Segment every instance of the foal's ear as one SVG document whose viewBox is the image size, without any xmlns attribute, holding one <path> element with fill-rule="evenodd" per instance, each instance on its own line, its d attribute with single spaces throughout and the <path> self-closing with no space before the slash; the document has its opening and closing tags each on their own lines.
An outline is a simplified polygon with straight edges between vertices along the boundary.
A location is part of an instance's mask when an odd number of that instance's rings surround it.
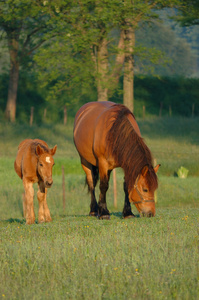
<svg viewBox="0 0 199 300">
<path fill-rule="evenodd" d="M 57 145 L 56 145 L 50 150 L 50 154 L 53 156 L 56 152 L 57 148 Z"/>
<path fill-rule="evenodd" d="M 158 170 L 161 165 L 162 164 L 159 164 L 155 166 L 154 169 L 154 170 L 156 174 Z"/>
<path fill-rule="evenodd" d="M 39 145 L 37 145 L 36 150 L 36 154 L 39 156 L 45 152 L 43 148 Z"/>
<path fill-rule="evenodd" d="M 149 169 L 147 165 L 143 167 L 142 172 L 141 172 L 143 177 L 145 177 Z"/>
</svg>

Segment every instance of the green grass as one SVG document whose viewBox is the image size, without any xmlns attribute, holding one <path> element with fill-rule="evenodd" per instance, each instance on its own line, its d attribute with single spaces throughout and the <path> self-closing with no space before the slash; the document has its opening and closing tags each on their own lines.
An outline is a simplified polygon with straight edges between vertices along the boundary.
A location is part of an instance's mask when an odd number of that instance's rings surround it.
<svg viewBox="0 0 199 300">
<path fill-rule="evenodd" d="M 199 209 L 160 209 L 158 215 L 153 219 L 136 218 L 132 220 L 122 220 L 119 215 L 111 215 L 111 221 L 102 221 L 79 215 L 57 217 L 51 224 L 47 224 L 26 226 L 17 220 L 15 222 L 7 221 L 0 223 L 1 236 L 0 257 L 1 266 L 0 271 L 1 280 L 0 291 L 2 298 L 13 299 L 132 299 L 198 299 L 199 292 L 198 287 L 198 233 L 197 229 Z"/>
<path fill-rule="evenodd" d="M 113 188 L 112 177 L 107 197 L 107 202 L 111 215 L 111 221 L 99 220 L 88 216 L 89 211 L 90 199 L 85 186 L 85 178 L 79 162 L 79 158 L 73 144 L 72 133 L 72 124 L 65 126 L 60 125 L 36 126 L 31 128 L 20 125 L 1 124 L 0 135 L 0 276 L 0 299 L 181 299 L 199 299 L 199 196 L 198 192 L 199 180 L 199 141 L 198 137 L 199 125 L 198 119 L 174 119 L 165 118 L 152 120 L 139 121 L 141 132 L 155 157 L 158 163 L 162 164 L 159 174 L 159 187 L 157 195 L 156 217 L 148 219 L 139 217 L 135 207 L 131 207 L 136 217 L 130 220 L 123 220 L 121 214 L 123 206 L 124 196 L 122 187 L 123 173 L 119 168 L 117 172 L 117 209 L 113 204 Z M 54 177 L 54 183 L 47 196 L 49 206 L 53 219 L 53 223 L 43 224 L 26 225 L 22 215 L 22 199 L 23 187 L 21 181 L 14 172 L 13 165 L 18 145 L 20 141 L 27 137 L 36 138 L 43 138 L 52 147 L 57 144 L 58 148 L 55 158 Z M 181 179 L 174 176 L 181 164 L 189 169 L 188 179 Z M 65 172 L 66 206 L 63 211 L 62 194 L 62 165 Z M 38 214 L 38 205 L 35 198 L 36 221 Z"/>
</svg>

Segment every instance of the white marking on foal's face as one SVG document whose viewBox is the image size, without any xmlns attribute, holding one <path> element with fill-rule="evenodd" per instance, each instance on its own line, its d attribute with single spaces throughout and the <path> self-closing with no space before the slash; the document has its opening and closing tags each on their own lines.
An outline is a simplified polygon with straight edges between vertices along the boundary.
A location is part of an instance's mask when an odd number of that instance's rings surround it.
<svg viewBox="0 0 199 300">
<path fill-rule="evenodd" d="M 51 157 L 46 157 L 46 161 L 47 163 L 51 163 L 50 158 Z"/>
</svg>

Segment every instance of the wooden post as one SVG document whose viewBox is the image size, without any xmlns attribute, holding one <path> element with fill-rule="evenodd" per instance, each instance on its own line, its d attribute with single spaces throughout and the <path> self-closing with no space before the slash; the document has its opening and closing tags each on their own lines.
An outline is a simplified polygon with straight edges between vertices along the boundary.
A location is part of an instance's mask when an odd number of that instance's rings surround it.
<svg viewBox="0 0 199 300">
<path fill-rule="evenodd" d="M 114 198 L 114 207 L 117 208 L 117 189 L 116 174 L 116 169 L 113 169 L 113 184 Z"/>
<path fill-rule="evenodd" d="M 63 197 L 63 211 L 65 211 L 65 178 L 64 171 L 64 167 L 62 164 L 62 183 Z"/>
<path fill-rule="evenodd" d="M 46 120 L 46 116 L 47 110 L 45 107 L 44 112 L 44 120 Z"/>
<path fill-rule="evenodd" d="M 163 116 L 162 115 L 163 102 L 160 102 L 160 108 L 159 113 L 159 117 Z"/>
<path fill-rule="evenodd" d="M 172 109 L 170 104 L 169 106 L 169 115 L 171 118 L 172 114 Z"/>
<path fill-rule="evenodd" d="M 158 200 L 157 197 L 157 188 L 154 193 L 154 200 L 156 204 Z M 154 168 L 157 164 L 157 161 L 154 157 Z"/>
<path fill-rule="evenodd" d="M 66 125 L 67 121 L 67 109 L 65 104 L 64 106 L 64 125 Z"/>
<path fill-rule="evenodd" d="M 195 104 L 193 102 L 192 107 L 192 117 L 194 117 Z"/>
<path fill-rule="evenodd" d="M 32 105 L 31 109 L 30 120 L 30 126 L 32 126 L 33 122 L 34 112 L 34 108 Z"/>
<path fill-rule="evenodd" d="M 145 105 L 143 105 L 143 119 L 145 119 L 145 112 L 146 110 Z"/>
</svg>

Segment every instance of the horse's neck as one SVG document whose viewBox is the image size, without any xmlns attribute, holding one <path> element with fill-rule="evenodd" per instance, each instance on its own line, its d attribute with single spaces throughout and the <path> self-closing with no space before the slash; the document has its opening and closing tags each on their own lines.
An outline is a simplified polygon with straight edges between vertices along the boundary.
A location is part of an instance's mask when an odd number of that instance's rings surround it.
<svg viewBox="0 0 199 300">
<path fill-rule="evenodd" d="M 140 137 L 141 137 L 141 133 L 137 123 L 134 117 L 133 117 L 130 113 L 127 117 L 130 122 L 132 125 L 135 131 L 138 135 Z"/>
</svg>

